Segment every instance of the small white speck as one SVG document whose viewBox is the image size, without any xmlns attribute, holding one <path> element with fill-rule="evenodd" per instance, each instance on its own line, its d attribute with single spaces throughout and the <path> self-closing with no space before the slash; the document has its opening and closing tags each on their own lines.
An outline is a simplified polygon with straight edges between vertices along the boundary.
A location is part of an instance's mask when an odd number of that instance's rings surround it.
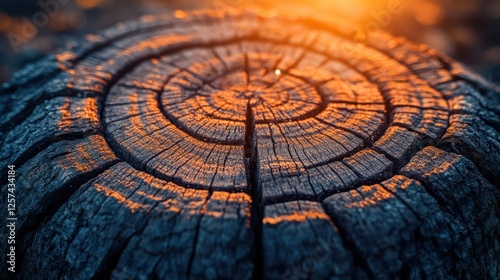
<svg viewBox="0 0 500 280">
<path fill-rule="evenodd" d="M 277 75 L 281 75 L 281 70 L 277 69 L 275 71 L 276 76 Z"/>
</svg>

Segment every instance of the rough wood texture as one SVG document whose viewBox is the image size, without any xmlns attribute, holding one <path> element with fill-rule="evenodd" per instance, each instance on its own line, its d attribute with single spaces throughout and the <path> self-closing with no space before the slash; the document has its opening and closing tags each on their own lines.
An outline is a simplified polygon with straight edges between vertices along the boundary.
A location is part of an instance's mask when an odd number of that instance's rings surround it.
<svg viewBox="0 0 500 280">
<path fill-rule="evenodd" d="M 0 99 L 1 182 L 4 186 L 7 164 L 17 165 L 18 230 L 18 278 L 29 279 L 34 275 L 47 279 L 202 279 L 257 279 L 356 278 L 360 279 L 427 278 L 498 279 L 500 255 L 500 112 L 497 90 L 456 63 L 433 50 L 383 33 L 371 34 L 364 43 L 355 41 L 353 27 L 326 19 L 269 15 L 262 12 L 231 11 L 222 13 L 205 12 L 148 17 L 115 26 L 25 68 L 5 87 Z M 6 273 L 5 253 L 1 255 L 1 273 Z M 0 213 L 6 213 L 6 205 L 1 202 Z"/>
</svg>

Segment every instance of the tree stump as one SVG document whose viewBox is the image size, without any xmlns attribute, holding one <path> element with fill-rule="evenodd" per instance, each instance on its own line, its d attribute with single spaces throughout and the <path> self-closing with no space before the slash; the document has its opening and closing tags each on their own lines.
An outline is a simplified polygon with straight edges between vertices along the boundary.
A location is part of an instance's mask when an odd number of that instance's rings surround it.
<svg viewBox="0 0 500 280">
<path fill-rule="evenodd" d="M 67 279 L 218 279 L 431 278 L 499 279 L 500 227 L 500 112 L 497 89 L 450 59 L 432 49 L 381 33 L 371 34 L 362 42 L 356 40 L 357 29 L 335 20 L 303 16 L 274 15 L 261 11 L 207 11 L 163 16 L 148 16 L 107 29 L 21 70 L 0 96 L 1 184 L 5 195 L 8 165 L 16 165 L 16 276 L 20 278 Z M 14 276 L 7 272 L 6 254 L 2 254 L 2 279 Z M 1 203 L 1 213 L 7 213 L 7 203 Z"/>
</svg>

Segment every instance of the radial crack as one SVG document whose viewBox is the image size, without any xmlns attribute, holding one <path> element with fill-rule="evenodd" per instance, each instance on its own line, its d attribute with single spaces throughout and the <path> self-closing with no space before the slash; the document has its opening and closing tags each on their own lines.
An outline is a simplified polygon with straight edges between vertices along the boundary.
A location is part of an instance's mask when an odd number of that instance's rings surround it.
<svg viewBox="0 0 500 280">
<path fill-rule="evenodd" d="M 254 264 L 253 279 L 263 279 L 264 274 L 263 265 L 262 231 L 263 207 L 261 186 L 259 178 L 259 164 L 257 146 L 257 141 L 255 129 L 255 116 L 249 100 L 247 105 L 245 134 L 244 157 L 249 192 L 252 198 L 251 209 L 251 224 L 254 235 L 253 260 Z"/>
</svg>

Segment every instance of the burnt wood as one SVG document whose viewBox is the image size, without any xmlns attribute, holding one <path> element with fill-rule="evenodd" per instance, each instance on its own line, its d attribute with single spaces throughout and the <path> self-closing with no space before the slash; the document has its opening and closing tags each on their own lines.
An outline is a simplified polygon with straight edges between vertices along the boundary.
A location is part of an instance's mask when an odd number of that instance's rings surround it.
<svg viewBox="0 0 500 280">
<path fill-rule="evenodd" d="M 6 194 L 7 165 L 17 166 L 17 277 L 21 279 L 265 279 L 392 279 L 396 278 L 429 279 L 498 279 L 500 255 L 500 113 L 498 90 L 454 61 L 432 49 L 383 33 L 371 33 L 363 42 L 357 40 L 355 27 L 337 20 L 303 16 L 278 16 L 260 11 L 207 11 L 163 16 L 148 16 L 93 34 L 20 71 L 0 94 L 0 162 L 2 193 Z M 1 266 L 2 280 L 14 275 L 7 273 L 6 256 L 2 248 Z M 7 205 L 1 202 L 0 213 L 5 214 Z M 2 229 L 2 247 L 7 233 Z"/>
</svg>

